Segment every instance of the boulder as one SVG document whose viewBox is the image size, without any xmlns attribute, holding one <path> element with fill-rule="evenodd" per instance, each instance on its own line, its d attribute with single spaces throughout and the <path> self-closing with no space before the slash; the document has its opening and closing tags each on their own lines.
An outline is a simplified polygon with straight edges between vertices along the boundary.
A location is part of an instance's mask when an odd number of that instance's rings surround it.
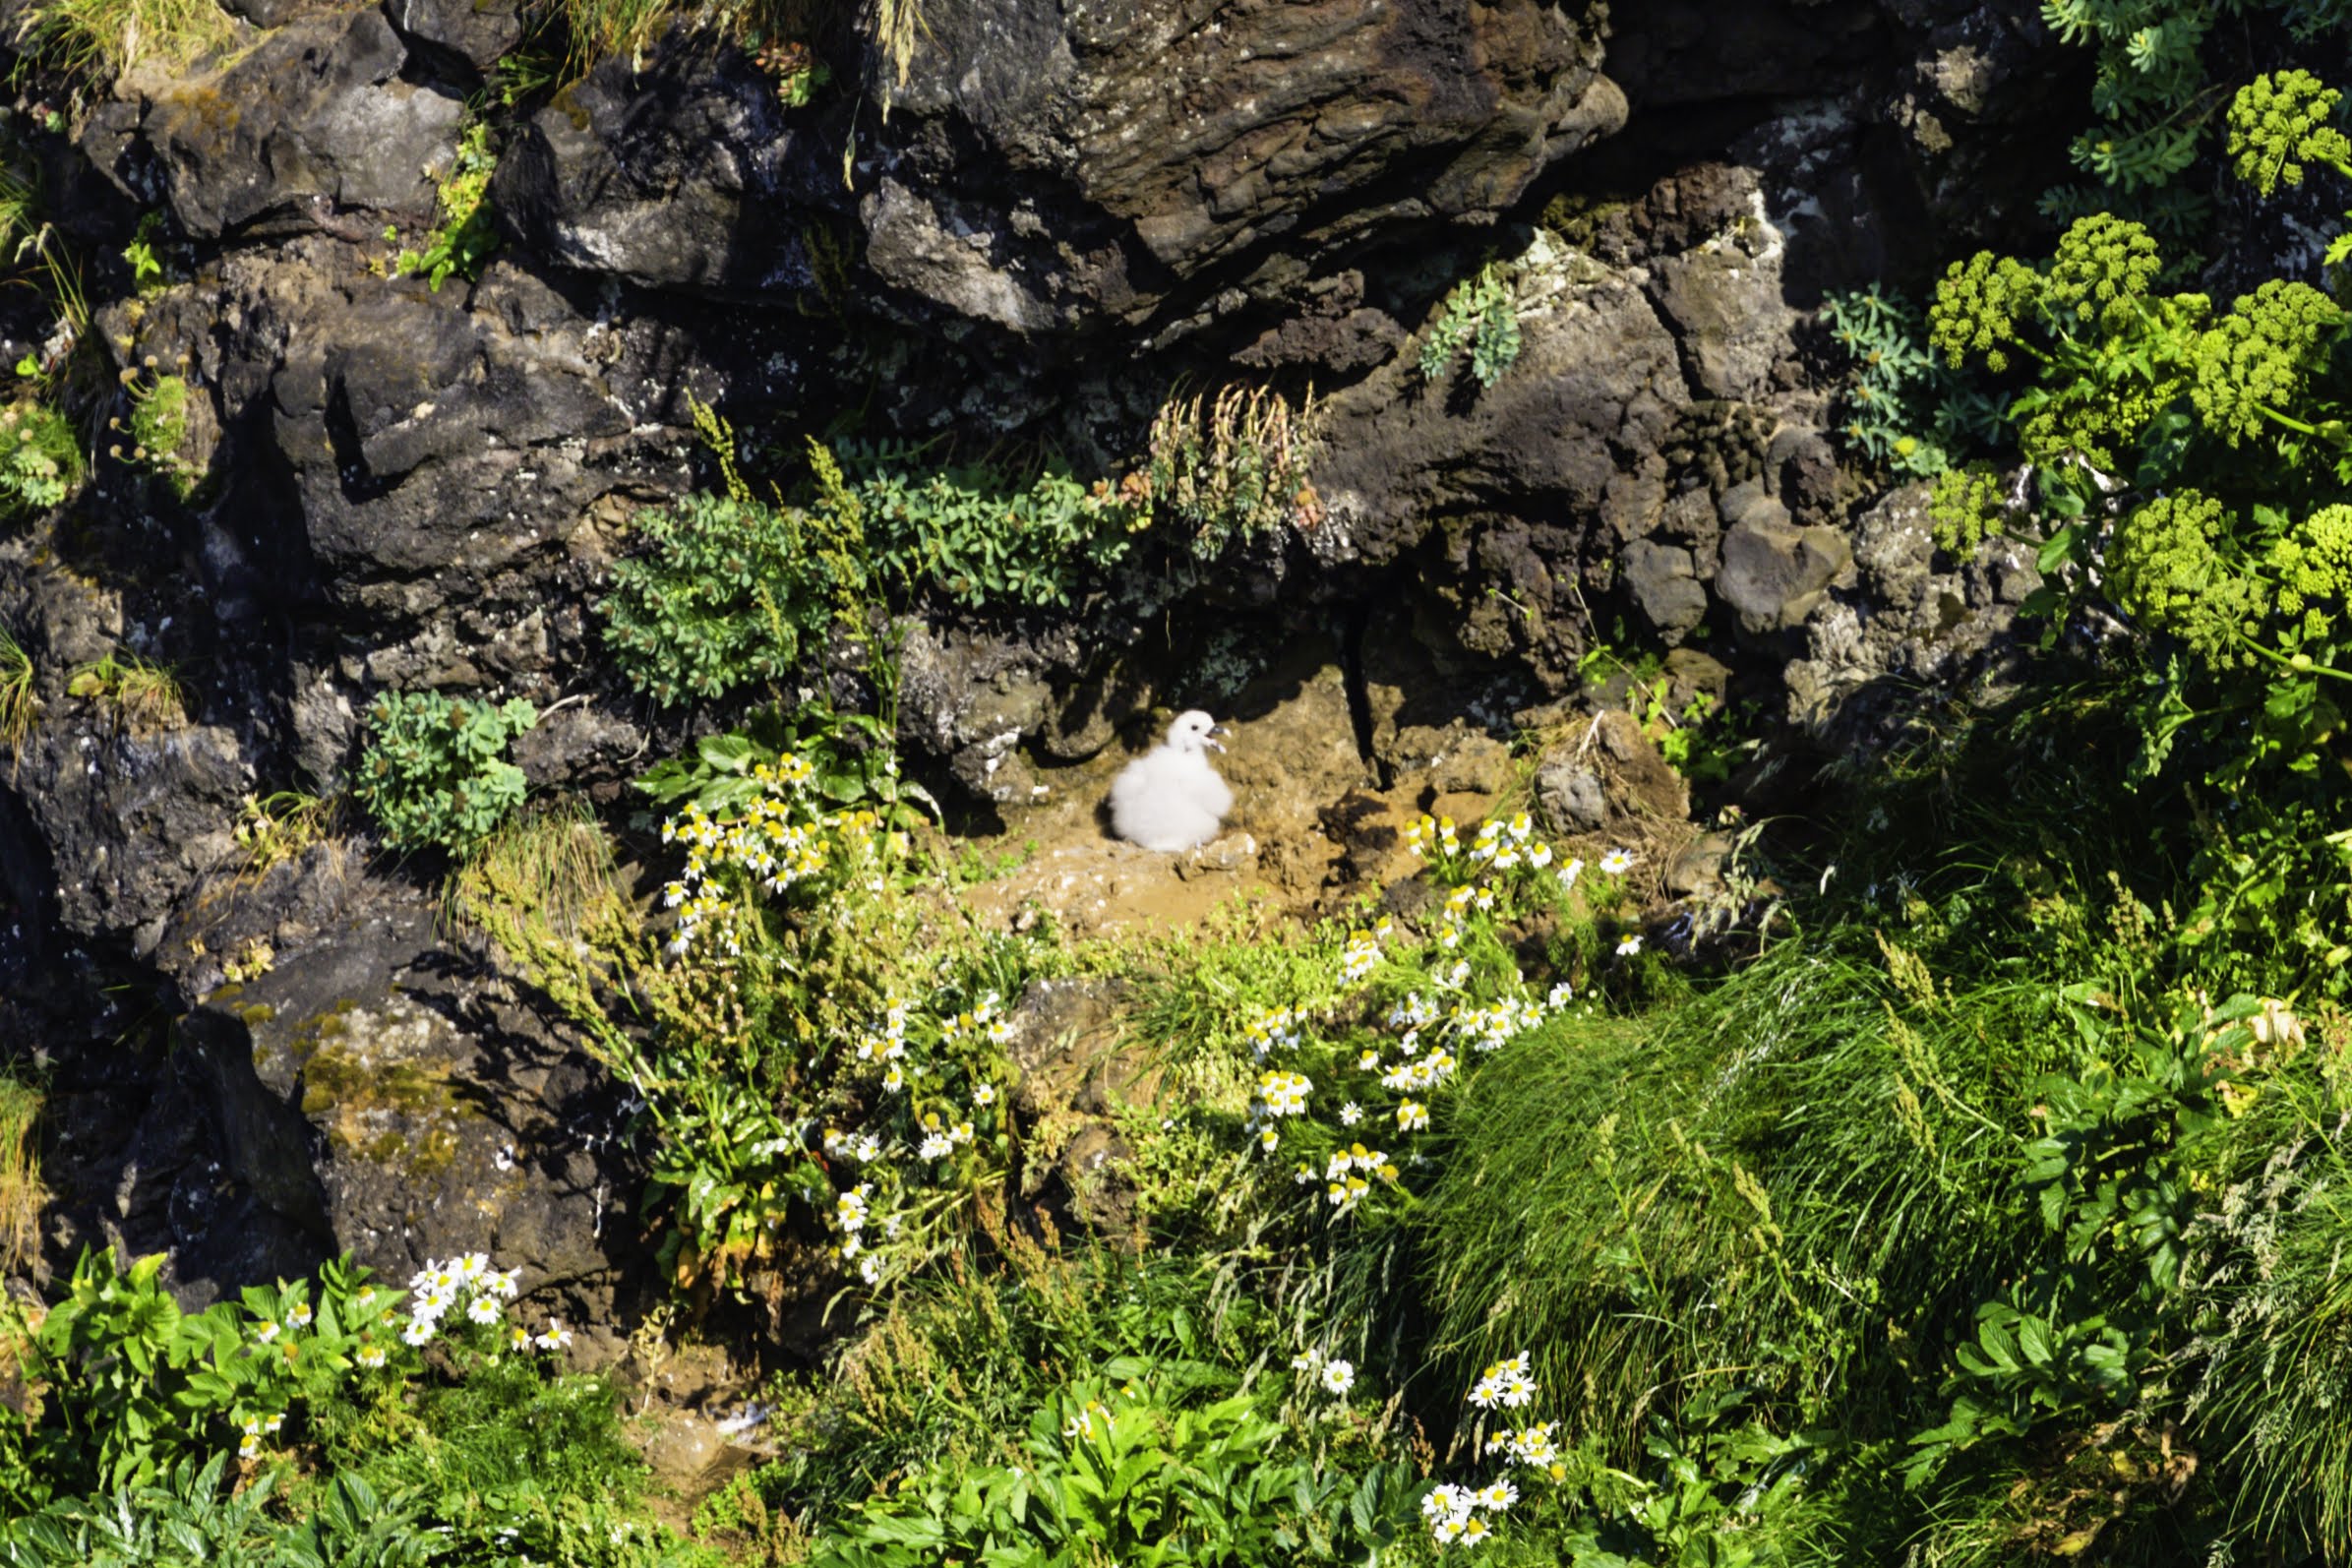
<svg viewBox="0 0 2352 1568">
<path fill-rule="evenodd" d="M 1769 391 L 1774 364 L 1792 351 L 1789 333 L 1797 315 L 1782 302 L 1780 235 L 1764 219 L 1760 199 L 1751 214 L 1734 222 L 1727 235 L 1686 252 L 1662 258 L 1655 264 L 1655 293 L 1661 315 L 1674 329 L 1692 384 L 1703 396 L 1751 400 Z"/>
<path fill-rule="evenodd" d="M 495 63 L 520 43 L 524 29 L 517 0 L 383 0 L 382 13 L 414 56 L 468 90 L 480 88 Z"/>
<path fill-rule="evenodd" d="M 610 60 L 532 119 L 502 161 L 495 194 L 515 237 L 561 266 L 671 286 L 788 299 L 836 287 L 841 258 L 856 258 L 894 297 L 871 302 L 918 318 L 1031 336 L 1167 322 L 1180 332 L 1206 325 L 1199 279 L 1226 272 L 1241 298 L 1288 305 L 1309 279 L 1338 275 L 1374 229 L 1491 221 L 1560 158 L 1623 124 L 1624 99 L 1598 72 L 1600 9 L 1509 0 L 1488 7 L 1393 9 L 1377 0 L 1242 0 L 1207 16 L 1170 0 L 1104 10 L 1068 9 L 1045 0 L 990 0 L 926 16 L 904 83 L 887 64 L 868 74 L 870 102 L 837 97 L 787 118 L 769 82 L 739 54 L 666 43 L 638 70 Z M 858 155 L 845 169 L 838 151 L 854 125 Z"/>
<path fill-rule="evenodd" d="M 193 237 L 215 238 L 266 221 L 307 228 L 332 224 L 348 210 L 429 219 L 437 197 L 432 175 L 451 166 L 463 108 L 459 98 L 406 80 L 407 48 L 382 12 L 369 9 L 296 21 L 270 34 L 256 47 L 209 71 L 165 76 L 153 81 L 138 138 L 160 168 L 162 191 L 179 225 Z M 132 164 L 92 143 L 91 152 L 138 196 Z M 346 225 L 352 238 L 382 225 L 379 218 Z"/>
<path fill-rule="evenodd" d="M 1669 646 L 1679 644 L 1682 638 L 1704 621 L 1710 604 L 1706 587 L 1698 581 L 1692 554 L 1689 550 L 1641 538 L 1626 547 L 1620 576 L 1636 608 Z"/>
<path fill-rule="evenodd" d="M 1392 560 L 1422 538 L 1432 516 L 1499 508 L 1530 515 L 1654 517 L 1663 499 L 1661 482 L 1618 454 L 1657 452 L 1688 399 L 1674 341 L 1638 285 L 1602 271 L 1560 293 L 1543 313 L 1522 321 L 1519 358 L 1495 385 L 1466 402 L 1422 384 L 1410 356 L 1400 356 L 1325 404 L 1324 451 L 1312 476 L 1328 516 L 1309 543 L 1319 555 L 1356 555 L 1373 563 Z"/>
<path fill-rule="evenodd" d="M 1682 823 L 1690 814 L 1688 784 L 1672 769 L 1630 712 L 1613 707 L 1571 727 L 1540 758 L 1536 777 L 1536 798 L 1556 830 L 1590 832 L 1607 828 Z"/>
<path fill-rule="evenodd" d="M 635 1211 L 641 1176 L 620 1151 L 624 1097 L 604 1069 L 561 1039 L 493 973 L 470 971 L 440 943 L 435 910 L 421 899 L 379 886 L 346 908 L 340 928 L 308 949 L 283 955 L 266 974 L 216 989 L 181 1027 L 199 1048 L 213 1115 L 244 1134 L 229 1138 L 232 1169 L 276 1211 L 388 1278 L 402 1282 L 426 1260 L 478 1250 L 522 1272 L 520 1286 L 534 1315 L 552 1312 L 580 1334 L 579 1356 L 597 1363 L 619 1355 L 618 1308 L 625 1271 L 644 1265 Z"/>
<path fill-rule="evenodd" d="M 1116 1241 L 1128 1239 L 1134 1227 L 1136 1188 L 1124 1167 L 1133 1155 L 1109 1116 L 1116 1106 L 1152 1104 L 1161 1076 L 1125 1039 L 1119 1014 L 1126 995 L 1118 982 L 1085 979 L 1034 981 L 1007 1016 L 1013 1034 L 1006 1050 L 1019 1075 L 1012 1102 L 1028 1129 L 1020 1184 L 1021 1196 Z"/>
<path fill-rule="evenodd" d="M 149 729 L 129 724 L 102 697 L 54 702 L 18 751 L 10 780 L 46 848 L 56 880 L 59 916 L 66 929 L 82 935 L 128 935 L 143 954 L 154 951 L 169 912 L 200 880 L 231 858 L 239 802 L 253 789 L 254 775 L 235 731 L 221 726 L 190 724 Z"/>
<path fill-rule="evenodd" d="M 1715 592 L 1736 615 L 1741 632 L 1759 636 L 1796 629 L 1824 602 L 1829 585 L 1850 571 L 1853 555 L 1843 536 L 1827 526 L 1798 527 L 1787 519 L 1786 509 L 1768 498 L 1748 508 L 1724 535 Z"/>
<path fill-rule="evenodd" d="M 514 240 L 556 267 L 613 275 L 650 286 L 770 297 L 777 305 L 821 292 L 820 269 L 833 263 L 813 248 L 825 243 L 824 211 L 840 202 L 840 173 L 832 158 L 788 127 L 772 83 L 734 53 L 714 59 L 701 50 L 661 50 L 651 69 L 639 75 L 625 56 L 607 59 L 519 127 L 502 155 L 491 189 L 501 224 Z"/>
</svg>

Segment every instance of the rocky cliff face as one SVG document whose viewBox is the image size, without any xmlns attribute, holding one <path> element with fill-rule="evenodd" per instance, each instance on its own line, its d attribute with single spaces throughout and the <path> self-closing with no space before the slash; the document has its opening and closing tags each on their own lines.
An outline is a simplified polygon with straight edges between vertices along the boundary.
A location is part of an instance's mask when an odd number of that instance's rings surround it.
<svg viewBox="0 0 2352 1568">
<path fill-rule="evenodd" d="M 2020 219 L 2046 154 L 2033 5 L 1954 0 L 1548 3 L 1532 0 L 982 0 L 930 6 L 903 84 L 852 29 L 815 40 L 840 85 L 797 109 L 741 50 L 684 36 L 599 66 L 506 126 L 492 195 L 504 245 L 473 281 L 388 276 L 384 228 L 427 223 L 466 109 L 523 27 L 510 0 L 387 0 L 380 8 L 248 3 L 243 46 L 201 70 L 135 72 L 59 131 L 15 121 L 47 172 L 58 231 L 91 257 L 92 332 L 115 369 L 188 380 L 187 497 L 101 452 L 90 493 L 63 513 L 0 532 L 0 618 L 34 659 L 41 712 L 0 782 L 0 1033 L 58 1056 L 58 1253 L 102 1234 L 172 1249 L 193 1292 L 351 1247 L 383 1267 L 490 1242 L 577 1294 L 570 1316 L 610 1318 L 636 1189 L 601 1080 L 426 918 L 415 873 L 337 840 L 257 876 L 235 839 L 245 797 L 297 783 L 332 792 L 349 774 L 361 709 L 387 687 L 566 699 L 520 754 L 533 784 L 606 800 L 690 722 L 630 697 L 601 654 L 589 611 L 630 513 L 694 483 L 689 396 L 716 403 L 754 440 L 787 437 L 862 407 L 871 431 L 1046 442 L 1097 472 L 1130 452 L 1171 385 L 1259 380 L 1322 401 L 1318 526 L 1201 566 L 1165 561 L 1060 618 L 932 617 L 909 628 L 903 741 L 977 798 L 1004 798 L 1100 750 L 1153 699 L 1217 689 L 1203 662 L 1335 628 L 1354 689 L 1402 694 L 1357 739 L 1387 768 L 1412 728 L 1487 726 L 1577 694 L 1579 659 L 1607 627 L 1707 649 L 1822 735 L 1887 673 L 1952 675 L 2001 640 L 2031 565 L 1936 557 L 1907 500 L 1872 498 L 1839 465 L 1813 311 L 1822 290 L 1913 268 L 1957 234 Z M 1424 382 L 1414 345 L 1446 287 L 1491 260 L 1517 295 L 1523 347 L 1492 388 Z M 185 714 L 130 723 L 68 677 L 117 645 L 170 662 L 186 682 Z M 113 262 L 144 213 L 161 214 L 169 280 L 142 293 Z M 524 1213 L 507 1188 L 528 1167 L 550 1198 Z M 9 359 L 48 333 L 19 312 Z M 158 1068 L 119 1041 L 179 1043 Z"/>
</svg>

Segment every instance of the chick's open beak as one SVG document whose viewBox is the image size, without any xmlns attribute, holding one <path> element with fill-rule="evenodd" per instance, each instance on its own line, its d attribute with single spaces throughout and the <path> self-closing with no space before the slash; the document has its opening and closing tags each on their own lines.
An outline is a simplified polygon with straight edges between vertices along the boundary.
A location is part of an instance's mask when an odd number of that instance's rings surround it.
<svg viewBox="0 0 2352 1568">
<path fill-rule="evenodd" d="M 1204 746 L 1223 754 L 1226 749 L 1215 737 L 1221 734 L 1231 734 L 1230 728 L 1219 724 L 1213 724 L 1204 740 Z"/>
</svg>

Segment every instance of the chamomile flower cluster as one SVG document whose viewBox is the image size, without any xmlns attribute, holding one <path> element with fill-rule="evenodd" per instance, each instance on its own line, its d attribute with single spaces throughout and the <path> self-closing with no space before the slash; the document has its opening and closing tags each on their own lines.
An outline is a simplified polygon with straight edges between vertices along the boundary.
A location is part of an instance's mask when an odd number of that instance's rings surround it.
<svg viewBox="0 0 2352 1568">
<path fill-rule="evenodd" d="M 950 1123 L 943 1121 L 937 1112 L 927 1112 L 920 1119 L 922 1138 L 917 1150 L 918 1158 L 929 1163 L 946 1159 L 957 1149 L 971 1142 L 975 1136 L 974 1123 L 968 1119 Z"/>
<path fill-rule="evenodd" d="M 1295 1052 L 1300 1045 L 1306 1020 L 1298 1009 L 1284 1007 L 1263 1013 L 1244 1026 L 1244 1038 L 1249 1042 L 1254 1059 L 1262 1063 L 1278 1050 Z"/>
<path fill-rule="evenodd" d="M 715 817 L 694 801 L 663 823 L 662 839 L 685 845 L 688 857 L 679 876 L 664 888 L 663 903 L 676 912 L 677 924 L 666 951 L 681 957 L 705 944 L 731 957 L 741 955 L 740 912 L 731 890 L 740 881 L 774 896 L 833 870 L 866 859 L 885 836 L 879 814 L 866 809 L 825 814 L 814 810 L 809 788 L 813 770 L 804 759 L 788 754 L 752 771 L 764 793 L 736 814 Z"/>
<path fill-rule="evenodd" d="M 1392 1184 L 1398 1179 L 1398 1168 L 1386 1153 L 1357 1142 L 1346 1149 L 1333 1151 L 1319 1175 L 1311 1162 L 1300 1162 L 1295 1180 L 1301 1185 L 1325 1184 L 1327 1203 L 1337 1216 L 1351 1215 L 1371 1190 L 1373 1179 Z"/>
<path fill-rule="evenodd" d="M 241 1460 L 250 1461 L 259 1456 L 264 1436 L 273 1436 L 281 1429 L 284 1417 L 282 1413 L 273 1413 L 265 1417 L 249 1416 L 240 1420 L 241 1439 L 237 1455 Z"/>
<path fill-rule="evenodd" d="M 1501 1517 L 1518 1498 L 1517 1490 L 1506 1481 L 1483 1488 L 1473 1488 L 1441 1482 L 1422 1498 L 1421 1511 L 1437 1545 L 1476 1547 L 1494 1536 L 1493 1520 Z"/>
<path fill-rule="evenodd" d="M 1438 1546 L 1475 1546 L 1491 1538 L 1495 1528 L 1520 1499 L 1520 1492 L 1507 1472 L 1478 1487 L 1441 1483 L 1422 1499 L 1421 1510 Z M 1491 1435 L 1484 1440 L 1482 1453 L 1507 1455 L 1509 1463 L 1531 1467 L 1556 1481 L 1566 1474 L 1554 1438 L 1554 1423 L 1543 1422 Z M 1538 1388 L 1529 1370 L 1530 1355 L 1526 1352 L 1488 1366 L 1467 1398 L 1479 1411 L 1522 1408 L 1537 1398 Z"/>
<path fill-rule="evenodd" d="M 1481 823 L 1466 844 L 1452 818 L 1423 815 L 1406 827 L 1407 845 L 1449 890 L 1443 906 L 1444 919 L 1434 935 L 1439 947 L 1450 951 L 1458 948 L 1466 936 L 1466 924 L 1474 917 L 1504 910 L 1517 890 L 1534 885 L 1534 879 L 1549 873 L 1559 875 L 1563 887 L 1573 887 L 1584 864 L 1537 837 L 1532 819 L 1523 812 L 1506 818 L 1494 816 Z"/>
<path fill-rule="evenodd" d="M 973 1037 L 984 1038 L 992 1046 L 1002 1047 L 1011 1043 L 1014 1031 L 1011 1022 L 1004 1014 L 1000 995 L 995 992 L 985 994 L 971 1010 L 950 1015 L 942 1022 L 941 1045 L 950 1047 Z"/>
<path fill-rule="evenodd" d="M 1538 1387 L 1530 1372 L 1530 1353 L 1523 1351 L 1516 1356 L 1488 1366 L 1468 1396 L 1469 1403 L 1481 1410 L 1518 1409 L 1526 1406 L 1536 1397 Z"/>
<path fill-rule="evenodd" d="M 798 1145 L 812 1157 L 805 1197 L 830 1224 L 837 1257 L 866 1285 L 877 1285 L 894 1264 L 884 1256 L 917 1244 L 921 1226 L 901 1236 L 909 1218 L 937 1210 L 936 1201 L 917 1190 L 960 1187 L 973 1176 L 968 1156 L 996 1132 L 1000 1091 L 993 1080 L 1015 1031 L 1000 994 L 991 991 L 962 1007 L 933 1011 L 899 999 L 888 1002 L 871 1024 L 858 1031 L 841 1063 L 850 1078 L 870 1086 L 851 1100 L 859 1117 L 842 1116 Z"/>
<path fill-rule="evenodd" d="M 862 1280 L 870 1286 L 879 1279 L 879 1263 L 869 1249 L 868 1231 L 874 1218 L 874 1184 L 870 1181 L 861 1181 L 856 1187 L 837 1193 L 832 1216 L 834 1227 L 842 1238 L 838 1250 L 843 1261 L 855 1265 Z M 886 1236 L 894 1239 L 899 1222 L 895 1213 L 883 1216 L 881 1227 Z"/>
<path fill-rule="evenodd" d="M 1061 1429 L 1063 1438 L 1072 1441 L 1085 1441 L 1109 1435 L 1116 1418 L 1111 1409 L 1099 1401 L 1091 1399 L 1073 1407 Z"/>
<path fill-rule="evenodd" d="M 1394 933 L 1394 924 L 1388 917 L 1382 917 L 1373 927 L 1352 932 L 1342 951 L 1340 973 L 1343 984 L 1353 985 L 1368 977 L 1378 964 L 1382 956 L 1384 943 Z"/>
<path fill-rule="evenodd" d="M 1487 1437 L 1484 1446 L 1486 1454 L 1503 1454 L 1509 1462 L 1536 1470 L 1555 1480 L 1563 1478 L 1567 1471 L 1555 1437 L 1557 1422 L 1545 1421 L 1518 1428 L 1506 1428 Z"/>
<path fill-rule="evenodd" d="M 1507 997 L 1484 1006 L 1454 1005 L 1447 1019 L 1448 1032 L 1481 1055 L 1497 1051 L 1519 1035 L 1541 1025 L 1550 1009 L 1565 1003 L 1564 995 L 1557 1001 L 1538 1002 L 1531 999 Z"/>
<path fill-rule="evenodd" d="M 1525 865 L 1538 871 L 1549 867 L 1556 855 L 1550 844 L 1534 839 L 1532 819 L 1522 811 L 1509 819 L 1491 818 L 1481 824 L 1468 853 L 1473 862 L 1488 865 L 1499 871 L 1509 871 Z"/>
<path fill-rule="evenodd" d="M 496 1326 L 503 1316 L 503 1304 L 512 1301 L 517 1294 L 517 1271 L 498 1271 L 483 1253 L 469 1253 L 445 1261 L 430 1261 L 408 1282 L 409 1314 L 400 1339 L 409 1346 L 419 1348 L 431 1342 L 441 1330 L 444 1319 L 455 1313 L 465 1322 L 485 1327 Z"/>
<path fill-rule="evenodd" d="M 1313 1084 L 1304 1074 L 1281 1069 L 1269 1069 L 1261 1075 L 1251 1114 L 1251 1125 L 1257 1130 L 1261 1147 L 1270 1153 L 1279 1147 L 1280 1135 L 1274 1123 L 1283 1118 L 1304 1116 Z"/>
</svg>

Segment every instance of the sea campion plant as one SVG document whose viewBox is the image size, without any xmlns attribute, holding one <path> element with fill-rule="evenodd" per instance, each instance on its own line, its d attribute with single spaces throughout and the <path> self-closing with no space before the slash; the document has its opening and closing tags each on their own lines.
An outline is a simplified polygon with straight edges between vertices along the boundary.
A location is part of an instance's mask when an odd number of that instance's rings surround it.
<svg viewBox="0 0 2352 1568">
<path fill-rule="evenodd" d="M 48 511 L 63 503 L 83 477 L 86 465 L 80 443 L 66 414 L 50 404 L 34 398 L 21 398 L 0 412 L 0 514 L 22 516 Z"/>
</svg>

